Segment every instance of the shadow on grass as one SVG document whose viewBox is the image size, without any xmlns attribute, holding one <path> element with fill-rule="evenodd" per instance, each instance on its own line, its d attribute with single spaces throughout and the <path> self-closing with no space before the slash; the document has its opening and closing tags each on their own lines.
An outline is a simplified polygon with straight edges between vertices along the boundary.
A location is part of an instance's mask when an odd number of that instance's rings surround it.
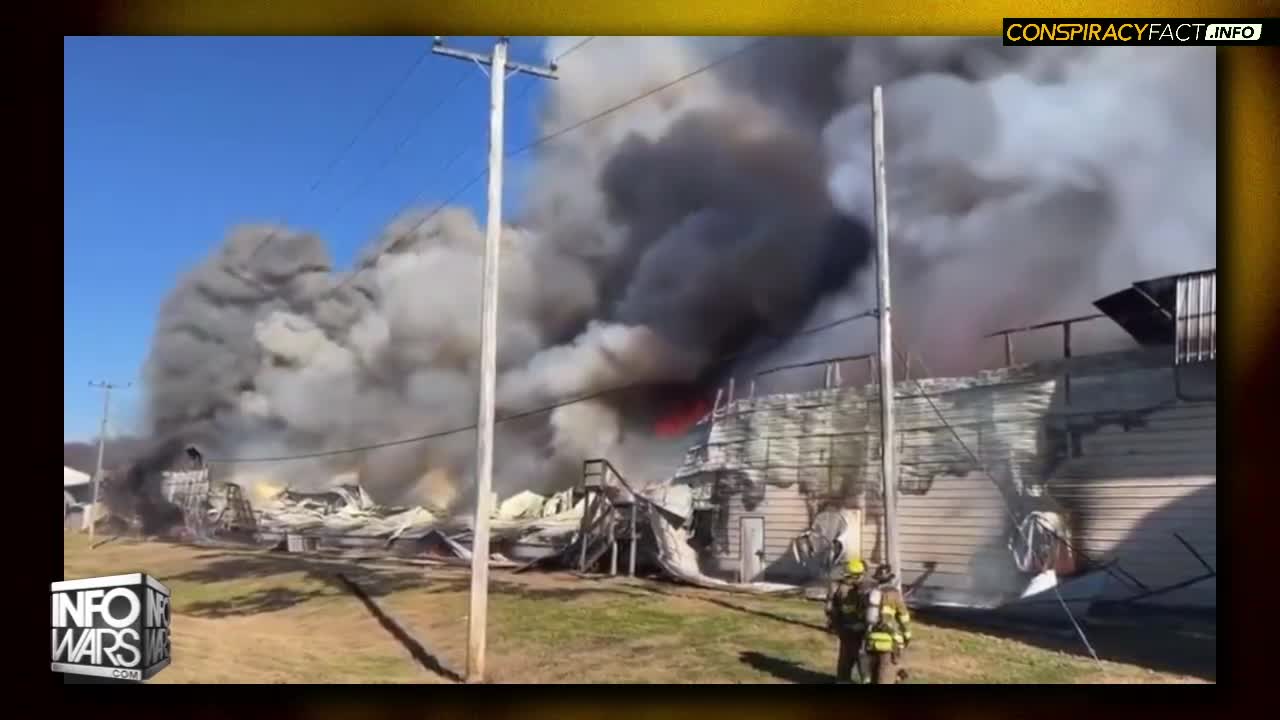
<svg viewBox="0 0 1280 720">
<path fill-rule="evenodd" d="M 821 625 L 793 618 L 763 610 L 748 608 L 715 598 L 707 597 L 696 597 L 702 601 L 728 609 L 751 615 L 824 633 L 828 632 L 827 628 Z"/>
<path fill-rule="evenodd" d="M 1216 628 L 1204 622 L 1167 616 L 1123 618 L 1102 623 L 1079 618 L 1086 636 L 1100 659 L 1132 665 L 1155 671 L 1185 675 L 1216 682 Z M 1088 659 L 1090 654 L 1071 626 L 1046 628 L 1008 621 L 979 612 L 930 610 L 919 614 L 929 625 L 967 632 L 978 632 Z"/>
<path fill-rule="evenodd" d="M 262 579 L 301 573 L 304 581 L 320 582 L 321 588 L 300 590 L 283 583 L 277 587 L 251 590 L 226 599 L 187 604 L 183 611 L 198 617 L 213 618 L 278 611 L 293 607 L 314 599 L 346 593 L 347 589 L 338 578 L 338 572 L 347 572 L 371 595 L 380 596 L 406 589 L 429 586 L 429 582 L 420 571 L 352 566 L 294 556 L 275 557 L 267 555 L 207 553 L 201 556 L 209 562 L 205 567 L 162 579 L 169 581 L 209 584 Z"/>
<path fill-rule="evenodd" d="M 786 624 L 826 633 L 828 629 L 821 625 L 764 610 L 746 607 L 717 598 L 700 595 L 670 593 L 652 588 L 649 592 L 662 596 L 696 600 L 734 611 Z"/>
<path fill-rule="evenodd" d="M 381 597 L 406 590 L 413 590 L 424 595 L 441 595 L 466 592 L 471 582 L 466 574 L 453 574 L 435 578 L 431 572 L 417 567 L 394 567 L 360 564 L 356 562 L 282 553 L 203 551 L 197 558 L 205 563 L 203 567 L 163 578 L 167 581 L 212 584 L 249 580 L 260 581 L 274 576 L 303 575 L 300 579 L 291 578 L 276 587 L 256 588 L 224 599 L 186 603 L 183 611 L 198 617 L 216 618 L 278 611 L 294 607 L 315 599 L 345 594 L 350 590 L 338 575 L 345 574 L 370 597 Z M 592 585 L 568 587 L 539 587 L 506 580 L 491 580 L 491 592 L 536 600 L 569 601 L 588 596 L 623 595 L 633 597 L 646 597 L 643 593 Z M 318 581 L 320 588 L 299 589 L 290 586 L 299 582 L 312 586 Z"/>
<path fill-rule="evenodd" d="M 601 587 L 536 587 L 501 581 L 493 581 L 490 586 L 496 592 L 524 599 L 539 600 L 573 600 L 593 596 L 620 596 L 645 600 L 648 596 L 644 594 L 615 588 Z"/>
<path fill-rule="evenodd" d="M 830 684 L 835 682 L 835 676 L 810 670 L 794 662 L 761 654 L 753 651 L 742 651 L 739 656 L 741 662 L 757 670 L 768 674 L 785 681 L 798 684 Z"/>
<path fill-rule="evenodd" d="M 414 658 L 425 670 L 459 683 L 464 679 L 455 671 L 447 667 L 433 654 L 426 649 L 419 640 L 412 636 L 404 626 L 380 608 L 372 598 L 357 584 L 344 575 L 337 575 L 338 579 L 358 598 L 370 613 Z"/>
<path fill-rule="evenodd" d="M 258 590 L 226 600 L 191 603 L 184 608 L 184 613 L 197 617 L 212 619 L 251 615 L 282 610 L 299 605 L 313 599 L 335 594 L 326 590 L 300 591 L 285 587 Z"/>
</svg>

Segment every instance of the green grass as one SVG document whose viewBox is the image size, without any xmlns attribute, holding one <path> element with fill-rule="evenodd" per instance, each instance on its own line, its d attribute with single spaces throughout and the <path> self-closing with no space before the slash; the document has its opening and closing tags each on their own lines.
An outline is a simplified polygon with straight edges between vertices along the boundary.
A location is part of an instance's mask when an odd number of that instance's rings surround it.
<svg viewBox="0 0 1280 720">
<path fill-rule="evenodd" d="M 168 584 L 173 593 L 174 664 L 156 679 L 163 682 L 319 682 L 324 683 L 439 682 L 444 678 L 421 664 L 336 577 L 347 573 L 443 665 L 460 671 L 465 655 L 468 582 L 465 570 L 378 565 L 357 566 L 281 553 L 200 549 L 169 544 L 119 541 L 91 550 L 82 535 L 67 534 L 63 562 L 69 578 L 144 570 Z M 488 639 L 490 675 L 498 682 L 636 682 L 641 683 L 830 682 L 836 655 L 835 639 L 823 631 L 821 605 L 807 600 L 711 592 L 662 582 L 621 579 L 588 581 L 563 574 L 494 572 L 491 583 Z M 1101 663 L 1037 643 L 931 624 L 918 620 L 908 660 L 913 683 L 1040 683 L 1177 682 L 1189 679 L 1120 663 Z"/>
</svg>

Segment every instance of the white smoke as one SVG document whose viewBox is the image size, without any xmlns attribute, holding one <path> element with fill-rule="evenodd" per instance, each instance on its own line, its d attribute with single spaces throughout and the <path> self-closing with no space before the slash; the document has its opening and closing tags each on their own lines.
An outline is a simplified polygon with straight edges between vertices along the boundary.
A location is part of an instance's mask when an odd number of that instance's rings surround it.
<svg viewBox="0 0 1280 720">
<path fill-rule="evenodd" d="M 1214 55 L 1210 49 L 1026 49 L 975 38 L 771 39 L 706 72 L 690 73 L 744 44 L 743 40 L 600 37 L 565 58 L 541 115 L 548 135 L 601 115 L 539 148 L 521 215 L 502 234 L 499 328 L 499 412 L 527 415 L 497 427 L 497 489 L 550 488 L 574 481 L 583 456 L 622 458 L 623 473 L 659 477 L 681 454 L 679 443 L 655 439 L 646 424 L 662 404 L 637 392 L 530 415 L 522 411 L 624 384 L 710 382 L 715 358 L 874 306 L 874 281 L 867 260 L 871 222 L 869 92 L 884 84 L 896 340 L 938 375 L 964 373 L 1000 362 L 1001 344 L 981 337 L 990 331 L 1090 312 L 1090 301 L 1139 279 L 1215 265 Z M 195 438 L 227 456 L 303 454 L 430 434 L 431 440 L 278 465 L 240 468 L 307 485 L 352 470 L 379 502 L 445 505 L 466 499 L 474 452 L 475 421 L 482 230 L 468 211 L 453 209 L 428 217 L 416 212 L 394 220 L 349 279 L 333 274 L 318 239 L 276 228 L 240 229 L 215 256 L 184 279 L 161 311 L 147 372 L 153 428 Z M 741 377 L 777 363 L 875 351 L 875 322 L 868 319 L 800 337 L 732 368 Z M 1127 342 L 1120 332 L 1083 326 L 1075 339 L 1079 353 Z M 1020 344 L 1021 360 L 1056 350 L 1057 340 Z M 608 114 L 600 114 L 686 74 L 688 79 Z M 548 43 L 551 58 L 580 42 L 568 37 Z"/>
<path fill-rule="evenodd" d="M 1093 313 L 1092 301 L 1141 279 L 1215 266 L 1215 63 L 1212 48 L 1095 48 L 1073 51 L 1026 51 L 1015 67 L 987 54 L 977 55 L 978 80 L 931 72 L 883 79 L 895 339 L 937 374 L 961 374 L 1000 363 L 1004 344 L 983 336 L 998 330 Z M 858 93 L 823 132 L 831 163 L 829 182 L 832 197 L 845 212 L 872 222 L 870 91 L 884 65 L 855 52 L 847 69 Z M 875 323 L 867 320 L 794 348 L 809 358 L 841 345 L 850 353 L 874 351 Z M 1103 351 L 1131 344 L 1126 335 L 1108 321 L 1077 325 L 1073 339 L 1076 352 Z M 812 320 L 816 325 L 875 302 L 874 282 L 869 270 L 858 292 L 822 307 Z M 1046 333 L 1018 338 L 1020 359 L 1031 360 L 1060 351 L 1060 337 Z M 956 48 L 930 39 L 918 47 L 924 56 Z"/>
</svg>

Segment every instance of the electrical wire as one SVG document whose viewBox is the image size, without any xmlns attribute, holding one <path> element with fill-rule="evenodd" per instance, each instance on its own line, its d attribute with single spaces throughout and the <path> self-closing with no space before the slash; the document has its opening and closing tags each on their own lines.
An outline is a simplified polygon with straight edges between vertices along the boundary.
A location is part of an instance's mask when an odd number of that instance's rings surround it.
<svg viewBox="0 0 1280 720">
<path fill-rule="evenodd" d="M 681 83 L 756 50 L 772 38 L 760 38 L 738 49 L 662 85 L 652 88 L 644 93 L 612 106 L 578 122 L 539 138 L 507 154 L 507 157 L 513 157 L 545 144 L 578 129 Z"/>
<path fill-rule="evenodd" d="M 365 133 L 373 126 L 395 97 L 397 97 L 430 53 L 429 47 L 416 56 L 415 60 L 368 117 L 360 128 L 316 177 L 307 190 L 299 199 L 291 210 L 290 215 L 316 191 L 328 176 L 346 157 Z M 255 248 L 243 262 L 247 268 L 265 246 L 279 236 L 279 230 L 272 230 Z"/>
<path fill-rule="evenodd" d="M 596 39 L 596 36 L 589 36 L 574 45 L 567 50 L 555 57 L 551 62 L 552 66 L 560 62 L 559 61 Z"/>
<path fill-rule="evenodd" d="M 961 448 L 989 481 L 999 489 L 1003 489 L 984 462 L 968 445 L 934 402 L 931 395 L 927 393 L 919 379 L 913 377 L 910 381 L 915 384 L 919 397 L 924 398 L 945 428 L 950 432 Z M 1065 546 L 1069 550 L 1089 563 L 1102 568 L 1114 577 L 1116 577 L 1106 565 L 1094 559 L 1071 543 L 1054 529 L 1036 521 L 1042 528 Z M 1020 520 L 1002 491 L 1001 495 L 1007 512 L 1015 529 L 1020 525 Z M 925 374 L 930 374 L 922 358 L 917 353 L 917 361 Z M 895 352 L 904 363 L 910 363 L 910 356 L 904 356 L 902 352 L 895 348 Z M 1136 583 L 1136 579 L 1116 564 L 1115 570 L 1127 576 Z"/>
<path fill-rule="evenodd" d="M 402 137 L 392 150 L 377 167 L 365 175 L 343 199 L 338 202 L 333 211 L 334 216 L 339 215 L 349 202 L 363 192 L 372 181 L 388 167 L 410 140 L 417 136 L 440 108 L 457 93 L 467 79 L 467 68 L 460 74 L 455 84 L 439 96 L 438 101 L 420 117 L 414 127 Z"/>
<path fill-rule="evenodd" d="M 355 447 L 291 455 L 253 458 L 207 458 L 205 462 L 222 464 L 282 462 L 340 455 L 422 442 L 476 429 L 476 423 L 447 430 Z M 779 338 L 763 347 L 751 348 L 719 356 L 712 364 L 718 366 L 735 359 L 769 352 L 796 337 L 820 333 L 850 322 L 877 315 L 877 311 L 873 309 L 842 317 L 830 322 L 800 331 L 785 338 Z M 651 383 L 630 383 L 573 397 L 533 409 L 504 415 L 495 419 L 495 424 L 516 420 L 552 411 L 556 409 L 645 386 Z"/>
<path fill-rule="evenodd" d="M 757 49 L 772 38 L 760 38 L 740 48 L 674 79 L 606 109 L 566 127 L 538 138 L 514 150 L 505 153 L 503 158 L 512 158 L 548 143 L 674 86 L 740 57 Z M 487 176 L 489 168 L 485 168 L 460 187 L 407 230 L 404 234 L 412 234 L 434 218 L 454 200 Z M 375 263 L 379 255 L 375 255 L 349 274 L 329 291 L 336 292 L 350 283 L 359 272 Z"/>
<path fill-rule="evenodd" d="M 413 225 L 404 235 L 410 235 L 449 206 L 488 175 L 487 167 L 482 169 L 465 183 L 457 188 L 448 196 L 437 204 L 418 222 Z M 356 268 L 347 273 L 334 287 L 329 290 L 329 294 L 334 293 L 346 286 L 355 278 L 358 273 L 374 265 L 383 253 L 379 252 L 361 262 Z M 445 173 L 474 148 L 463 143 L 440 170 L 441 175 Z M 407 207 L 411 207 L 421 201 L 429 191 L 425 189 L 408 202 Z M 534 83 L 530 81 L 516 97 L 517 101 L 529 92 Z"/>
<path fill-rule="evenodd" d="M 1101 661 L 1077 620 L 1062 596 L 1057 584 L 1054 584 L 1053 590 L 1062 608 L 1070 620 L 1078 636 L 1081 640 L 1094 661 L 1101 667 Z"/>
<path fill-rule="evenodd" d="M 328 174 L 337 167 L 359 140 L 378 120 L 394 98 L 398 96 L 408 82 L 430 53 L 428 49 L 419 54 L 414 63 L 399 80 L 367 119 L 365 123 L 338 155 L 334 158 L 311 187 L 311 191 L 316 190 Z"/>
<path fill-rule="evenodd" d="M 645 92 L 601 111 L 581 121 L 539 138 L 503 156 L 513 157 L 545 144 L 701 74 L 720 66 L 758 48 L 771 38 L 760 38 L 715 60 Z M 473 424 L 445 431 L 351 448 L 295 455 L 257 458 L 235 458 L 213 459 L 208 461 L 223 463 L 280 462 L 346 454 L 424 441 L 472 430 L 477 426 Z M 586 401 L 640 386 L 634 383 L 588 394 L 536 409 L 501 417 L 495 422 L 505 422 L 546 412 L 568 405 Z M 449 204 L 488 174 L 487 167 L 457 189 L 445 200 L 408 230 L 407 234 L 411 234 L 431 220 Z M 818 327 L 799 332 L 795 336 L 825 331 L 841 324 L 873 315 L 875 311 L 871 310 L 834 321 Z M 331 289 L 330 294 L 348 285 L 360 271 L 376 262 L 380 254 L 364 262 Z M 740 352 L 716 359 L 717 365 L 748 353 Z M 258 250 L 273 238 L 269 236 L 259 246 Z"/>
<path fill-rule="evenodd" d="M 487 175 L 487 169 L 481 169 L 478 173 L 430 211 L 427 218 L 441 211 Z M 445 164 L 441 170 L 441 174 L 445 173 L 474 148 L 462 143 L 458 149 Z M 520 102 L 537 83 L 531 80 L 514 97 L 514 102 Z M 376 261 L 377 255 L 375 257 L 360 264 L 358 268 L 350 273 L 337 287 L 344 285 L 354 273 L 364 269 Z M 422 201 L 428 193 L 430 189 L 424 189 L 408 202 L 406 207 L 411 207 Z M 421 224 L 413 226 L 411 231 L 417 229 Z"/>
</svg>

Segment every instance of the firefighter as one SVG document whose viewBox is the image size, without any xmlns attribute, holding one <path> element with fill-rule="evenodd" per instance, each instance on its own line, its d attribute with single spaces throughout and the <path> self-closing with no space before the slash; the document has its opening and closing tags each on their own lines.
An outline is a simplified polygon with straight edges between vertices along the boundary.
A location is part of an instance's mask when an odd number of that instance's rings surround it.
<svg viewBox="0 0 1280 720">
<path fill-rule="evenodd" d="M 910 613 L 902 593 L 896 584 L 896 575 L 891 565 L 884 564 L 877 567 L 873 577 L 879 591 L 880 601 L 880 615 L 884 628 L 893 638 L 893 655 L 895 662 L 900 661 L 905 650 L 910 644 L 912 635 Z M 900 670 L 899 675 L 905 675 L 905 670 Z"/>
<path fill-rule="evenodd" d="M 853 683 L 852 675 L 855 664 L 859 672 L 859 683 L 869 682 L 870 659 L 866 651 L 867 621 L 867 610 L 870 596 L 875 587 L 874 581 L 866 576 L 864 561 L 858 558 L 850 558 L 847 563 L 845 576 L 836 584 L 828 598 L 826 609 L 829 629 L 836 633 L 839 639 L 839 651 L 837 665 L 837 683 Z"/>
</svg>

